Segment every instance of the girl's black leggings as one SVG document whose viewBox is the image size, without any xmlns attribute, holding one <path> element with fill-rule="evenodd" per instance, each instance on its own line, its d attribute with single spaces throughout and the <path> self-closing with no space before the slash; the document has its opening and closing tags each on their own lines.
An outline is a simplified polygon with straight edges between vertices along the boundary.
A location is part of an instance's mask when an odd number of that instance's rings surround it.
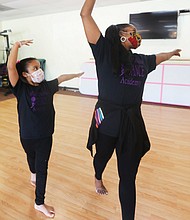
<svg viewBox="0 0 190 220">
<path fill-rule="evenodd" d="M 49 137 L 40 139 L 22 139 L 21 137 L 21 142 L 27 156 L 27 160 L 29 167 L 29 168 L 32 173 L 36 173 L 36 190 L 35 192 L 36 196 L 35 203 L 38 205 L 44 204 L 46 185 L 47 177 L 48 163 L 51 151 L 52 145 L 52 136 Z"/>
<path fill-rule="evenodd" d="M 105 168 L 114 151 L 114 149 L 116 150 L 117 162 L 118 171 L 119 179 L 119 197 L 121 206 L 122 216 L 122 220 L 134 220 L 135 213 L 136 197 L 136 192 L 135 181 L 138 168 L 140 162 L 140 158 L 135 158 L 137 157 L 133 149 L 125 149 L 125 145 L 123 150 L 122 148 L 122 153 L 119 153 L 118 146 L 116 146 L 117 140 L 117 138 L 113 137 L 100 133 L 98 135 L 98 140 L 96 146 L 96 153 L 94 157 L 93 163 L 95 171 L 95 176 L 98 180 L 102 180 L 102 175 Z"/>
</svg>

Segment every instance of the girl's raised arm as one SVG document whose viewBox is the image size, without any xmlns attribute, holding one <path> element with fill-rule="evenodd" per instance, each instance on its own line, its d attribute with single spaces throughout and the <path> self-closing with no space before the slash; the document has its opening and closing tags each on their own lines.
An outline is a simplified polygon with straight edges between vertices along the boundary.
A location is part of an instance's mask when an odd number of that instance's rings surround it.
<svg viewBox="0 0 190 220">
<path fill-rule="evenodd" d="M 27 45 L 29 46 L 32 41 L 33 40 L 22 40 L 24 41 L 19 41 L 14 44 L 10 52 L 8 59 L 7 65 L 8 73 L 10 84 L 14 87 L 16 84 L 19 78 L 19 76 L 16 68 L 16 64 L 18 55 L 18 51 L 21 46 L 23 45 Z"/>
</svg>

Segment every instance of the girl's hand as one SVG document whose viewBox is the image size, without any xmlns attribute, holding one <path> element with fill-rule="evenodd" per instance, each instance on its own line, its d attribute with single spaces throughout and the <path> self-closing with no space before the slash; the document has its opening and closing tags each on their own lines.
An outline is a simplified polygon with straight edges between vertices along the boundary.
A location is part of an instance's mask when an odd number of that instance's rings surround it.
<svg viewBox="0 0 190 220">
<path fill-rule="evenodd" d="M 31 46 L 29 45 L 33 43 L 33 40 L 22 40 L 15 43 L 18 44 L 19 48 L 24 45 Z"/>
<path fill-rule="evenodd" d="M 79 73 L 78 74 L 77 72 L 76 77 L 80 77 L 85 73 L 83 72 Z"/>
</svg>

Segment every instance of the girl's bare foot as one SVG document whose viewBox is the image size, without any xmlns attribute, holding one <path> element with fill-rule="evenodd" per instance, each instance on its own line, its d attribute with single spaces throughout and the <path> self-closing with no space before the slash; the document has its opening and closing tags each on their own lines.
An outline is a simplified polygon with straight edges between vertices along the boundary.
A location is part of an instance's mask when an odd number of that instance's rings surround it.
<svg viewBox="0 0 190 220">
<path fill-rule="evenodd" d="M 45 215 L 50 218 L 54 218 L 55 214 L 54 208 L 45 204 L 40 205 L 36 205 L 35 203 L 34 207 L 35 209 L 41 212 Z"/>
<path fill-rule="evenodd" d="M 31 173 L 31 177 L 30 182 L 32 186 L 36 186 L 36 173 Z"/>
<path fill-rule="evenodd" d="M 108 191 L 107 190 L 103 184 L 102 180 L 99 180 L 95 178 L 95 183 L 96 193 L 102 195 L 108 195 Z"/>
</svg>

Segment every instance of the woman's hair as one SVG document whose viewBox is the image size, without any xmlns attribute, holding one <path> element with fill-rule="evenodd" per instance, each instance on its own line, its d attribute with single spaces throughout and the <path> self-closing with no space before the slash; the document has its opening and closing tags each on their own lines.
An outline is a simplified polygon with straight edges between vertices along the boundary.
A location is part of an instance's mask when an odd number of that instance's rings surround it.
<svg viewBox="0 0 190 220">
<path fill-rule="evenodd" d="M 132 66 L 132 58 L 133 58 L 131 50 L 127 51 L 121 43 L 120 38 L 120 31 L 124 30 L 123 29 L 132 26 L 129 24 L 118 24 L 116 25 L 112 25 L 108 27 L 105 33 L 105 38 L 107 38 L 109 40 L 112 45 L 112 49 L 111 53 L 112 59 L 112 63 L 113 73 L 117 75 L 119 74 L 120 76 L 121 72 L 121 66 L 125 67 L 124 68 L 124 72 L 125 74 L 129 74 L 131 70 Z"/>
<path fill-rule="evenodd" d="M 28 65 L 31 61 L 36 60 L 38 59 L 31 57 L 30 58 L 26 58 L 21 60 L 16 63 L 16 67 L 18 74 L 20 78 L 23 82 L 27 83 L 27 82 L 26 78 L 21 74 L 24 72 L 28 72 L 27 67 L 28 69 Z"/>
</svg>

